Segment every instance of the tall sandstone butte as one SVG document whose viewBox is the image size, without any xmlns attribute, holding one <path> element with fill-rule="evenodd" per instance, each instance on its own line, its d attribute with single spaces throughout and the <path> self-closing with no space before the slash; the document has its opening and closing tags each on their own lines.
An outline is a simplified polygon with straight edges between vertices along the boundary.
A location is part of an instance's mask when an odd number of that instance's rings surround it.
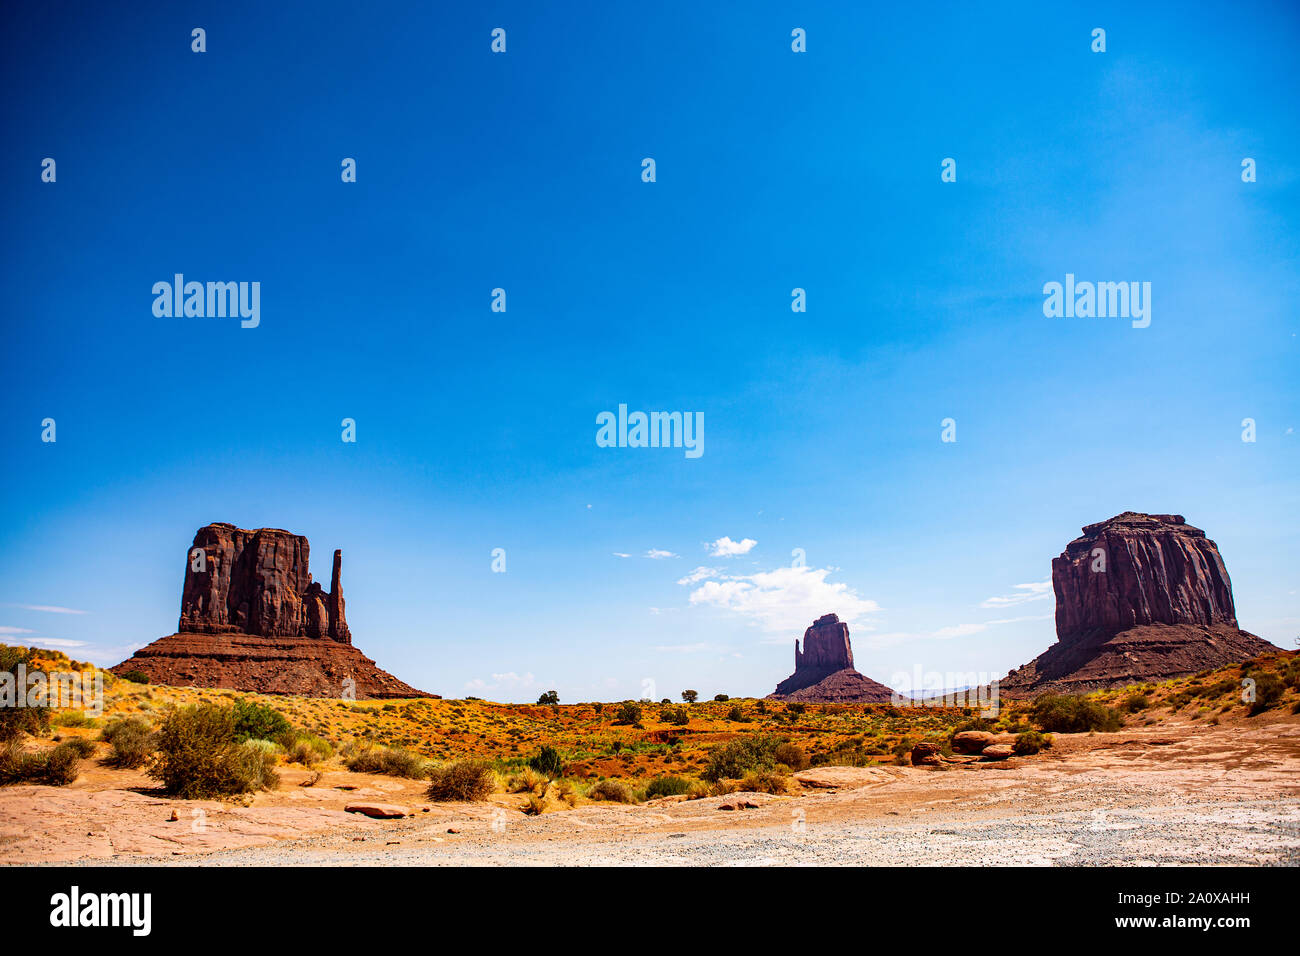
<svg viewBox="0 0 1300 956">
<path fill-rule="evenodd" d="M 339 697 L 352 693 L 359 699 L 432 696 L 413 688 L 384 671 L 352 645 L 341 587 L 341 550 L 334 551 L 330 591 L 313 581 L 309 569 L 310 546 L 306 537 L 278 529 L 243 530 L 222 521 L 199 529 L 187 554 L 178 632 L 148 645 L 111 670 L 117 673 L 143 671 L 155 683 L 228 688 L 245 691 Z"/>
<path fill-rule="evenodd" d="M 1182 515 L 1127 512 L 1088 526 L 1051 564 L 1056 603 L 1057 643 L 1033 661 L 1010 673 L 999 688 L 1012 696 L 1045 691 L 1083 692 L 1145 680 L 1163 680 L 1241 661 L 1276 648 L 1263 639 L 1239 629 L 1227 569 L 1216 545 L 1201 529 L 1188 525 Z"/>
<path fill-rule="evenodd" d="M 804 632 L 802 650 L 799 641 L 795 639 L 795 672 L 780 683 L 770 698 L 775 699 L 814 702 L 882 702 L 891 700 L 893 693 L 888 687 L 866 677 L 855 669 L 847 624 L 832 612 L 819 618 Z"/>
</svg>

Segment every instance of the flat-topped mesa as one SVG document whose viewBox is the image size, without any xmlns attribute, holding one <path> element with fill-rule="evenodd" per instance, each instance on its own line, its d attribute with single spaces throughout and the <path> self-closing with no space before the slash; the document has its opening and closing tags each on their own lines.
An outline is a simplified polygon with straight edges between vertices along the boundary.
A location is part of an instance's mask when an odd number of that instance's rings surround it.
<svg viewBox="0 0 1300 956">
<path fill-rule="evenodd" d="M 330 591 L 311 580 L 308 538 L 279 529 L 244 530 L 220 521 L 199 529 L 187 554 L 178 633 L 240 633 L 271 637 L 307 637 L 351 643 L 351 634 L 346 622 L 341 585 L 341 551 L 335 550 Z"/>
<path fill-rule="evenodd" d="M 1230 580 L 1218 548 L 1201 529 L 1187 525 L 1182 515 L 1127 513 L 1084 527 L 1082 536 L 1069 543 L 1063 553 L 1052 562 L 1058 640 L 1063 643 L 1092 640 L 1143 625 L 1237 625 Z"/>
<path fill-rule="evenodd" d="M 1056 603 L 1057 641 L 1031 662 L 1009 673 L 1000 683 L 1000 692 L 1012 697 L 1048 692 L 1081 693 L 1140 682 L 1165 680 L 1241 662 L 1278 648 L 1238 626 L 1229 576 L 1216 544 L 1179 515 L 1127 512 L 1086 527 L 1051 564 Z"/>
<path fill-rule="evenodd" d="M 854 666 L 847 624 L 840 621 L 836 613 L 830 613 L 819 618 L 805 630 L 801 651 L 799 640 L 795 640 L 795 672 L 821 672 L 823 675 Z"/>
</svg>

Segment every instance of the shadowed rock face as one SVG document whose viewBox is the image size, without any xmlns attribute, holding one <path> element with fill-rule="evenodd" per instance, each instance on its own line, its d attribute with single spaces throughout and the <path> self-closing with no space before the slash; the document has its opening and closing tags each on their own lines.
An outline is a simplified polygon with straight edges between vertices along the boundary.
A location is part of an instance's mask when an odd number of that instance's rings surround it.
<svg viewBox="0 0 1300 956">
<path fill-rule="evenodd" d="M 1107 521 L 1089 525 L 1052 563 L 1058 641 L 1067 642 L 1085 640 L 1104 634 L 1112 634 L 1141 625 L 1237 625 L 1229 576 L 1216 544 L 1200 529 L 1187 525 L 1182 515 L 1147 515 L 1128 511 Z"/>
<path fill-rule="evenodd" d="M 1238 627 L 1229 576 L 1215 542 L 1179 515 L 1127 512 L 1087 527 L 1052 563 L 1058 642 L 1033 661 L 1010 673 L 999 687 L 1011 696 L 1047 691 L 1082 692 L 1141 681 L 1167 679 L 1242 661 L 1277 648 Z"/>
<path fill-rule="evenodd" d="M 802 650 L 799 641 L 795 640 L 795 672 L 777 686 L 771 698 L 814 702 L 878 702 L 891 700 L 892 693 L 889 688 L 864 676 L 854 669 L 848 626 L 833 613 L 818 618 L 804 633 Z"/>
<path fill-rule="evenodd" d="M 214 523 L 199 529 L 187 554 L 178 633 L 153 642 L 111 670 L 119 674 L 139 670 L 156 683 L 326 697 L 431 697 L 388 674 L 352 645 L 341 587 L 341 551 L 334 551 L 330 591 L 310 579 L 308 539 L 279 529 L 244 530 L 227 523 Z"/>
<path fill-rule="evenodd" d="M 178 632 L 237 633 L 265 636 L 326 638 L 348 644 L 352 638 L 345 619 L 340 579 L 342 551 L 335 551 L 330 592 L 312 581 L 309 566 L 310 547 L 306 537 L 278 529 L 243 530 L 227 523 L 214 523 L 199 529 L 187 554 Z"/>
</svg>

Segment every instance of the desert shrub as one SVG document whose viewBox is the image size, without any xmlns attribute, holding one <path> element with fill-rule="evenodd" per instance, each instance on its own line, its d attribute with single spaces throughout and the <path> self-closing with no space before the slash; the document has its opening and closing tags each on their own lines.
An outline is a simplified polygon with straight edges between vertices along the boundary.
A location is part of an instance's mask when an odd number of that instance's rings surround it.
<svg viewBox="0 0 1300 956">
<path fill-rule="evenodd" d="M 537 772 L 549 778 L 555 778 L 563 775 L 563 760 L 558 750 L 552 746 L 544 745 L 539 752 L 528 760 L 528 766 Z"/>
<path fill-rule="evenodd" d="M 62 745 L 70 748 L 81 758 L 87 758 L 93 756 L 96 749 L 94 744 L 90 739 L 82 737 L 72 736 L 63 741 Z"/>
<path fill-rule="evenodd" d="M 530 793 L 521 809 L 527 816 L 540 815 L 544 812 L 546 805 L 545 794 Z"/>
<path fill-rule="evenodd" d="M 598 782 L 589 788 L 587 792 L 587 797 L 592 800 L 625 803 L 635 803 L 636 799 L 630 788 L 622 781 L 611 779 L 607 779 Z"/>
<path fill-rule="evenodd" d="M 233 706 L 235 722 L 235 735 L 238 742 L 249 740 L 274 740 L 293 731 L 292 725 L 284 715 L 272 707 L 251 701 L 239 700 Z"/>
<path fill-rule="evenodd" d="M 698 699 L 698 691 L 691 689 L 683 691 L 681 695 L 684 702 L 689 703 L 695 703 Z"/>
<path fill-rule="evenodd" d="M 1030 711 L 1032 719 L 1045 732 L 1075 733 L 1093 731 L 1113 731 L 1119 729 L 1121 722 L 1119 713 L 1097 701 L 1074 695 L 1046 695 L 1039 696 L 1034 702 Z"/>
<path fill-rule="evenodd" d="M 421 779 L 428 775 L 432 766 L 429 761 L 403 748 L 387 748 L 371 744 L 362 744 L 350 748 L 343 762 L 349 771 L 387 775 L 410 779 Z"/>
<path fill-rule="evenodd" d="M 1150 705 L 1150 700 L 1145 694 L 1139 693 L 1135 693 L 1129 695 L 1122 703 L 1122 709 L 1128 713 L 1135 713 L 1147 709 Z"/>
<path fill-rule="evenodd" d="M 659 713 L 659 719 L 664 722 L 677 726 L 682 726 L 688 724 L 690 719 L 689 710 L 685 705 L 679 705 L 675 706 L 662 706 Z"/>
<path fill-rule="evenodd" d="M 795 771 L 806 769 L 810 763 L 809 757 L 799 745 L 788 741 L 778 744 L 773 751 L 773 756 L 777 764 L 786 766 Z"/>
<path fill-rule="evenodd" d="M 329 741 L 305 731 L 298 731 L 279 740 L 285 750 L 287 762 L 301 764 L 309 767 L 318 762 L 329 759 L 333 753 L 333 748 Z"/>
<path fill-rule="evenodd" d="M 744 722 L 745 719 L 743 711 L 739 704 L 733 704 L 729 709 L 727 715 L 727 720 L 733 722 Z"/>
<path fill-rule="evenodd" d="M 94 727 L 98 726 L 98 721 L 94 718 L 87 716 L 83 710 L 64 710 L 51 714 L 51 727 L 77 728 Z"/>
<path fill-rule="evenodd" d="M 576 805 L 577 795 L 577 791 L 572 782 L 568 780 L 562 779 L 555 782 L 555 788 L 558 797 L 563 800 L 571 806 Z"/>
<path fill-rule="evenodd" d="M 81 755 L 75 745 L 61 744 L 51 749 L 40 751 L 29 751 L 16 742 L 11 742 L 0 749 L 0 785 L 20 783 L 31 783 L 60 786 L 72 783 L 78 775 Z"/>
<path fill-rule="evenodd" d="M 730 700 L 729 695 L 721 693 L 714 696 L 714 702 L 726 702 Z"/>
<path fill-rule="evenodd" d="M 117 675 L 120 678 L 134 683 L 143 684 L 148 684 L 152 681 L 149 676 L 140 670 L 130 670 Z"/>
<path fill-rule="evenodd" d="M 642 709 L 639 703 L 632 701 L 626 701 L 621 704 L 616 718 L 614 722 L 618 724 L 625 724 L 638 725 L 642 717 Z"/>
<path fill-rule="evenodd" d="M 1286 690 L 1286 684 L 1275 674 L 1268 672 L 1254 672 L 1247 676 L 1254 678 L 1255 682 L 1255 699 L 1248 711 L 1248 716 L 1254 716 L 1271 708 L 1280 702 Z"/>
<path fill-rule="evenodd" d="M 50 732 L 52 712 L 47 706 L 14 706 L 7 702 L 0 706 L 0 743 L 14 740 L 24 733 L 34 736 L 44 736 Z M 9 676 L 7 681 L 18 697 L 24 697 L 28 689 L 18 683 L 16 670 L 20 664 L 31 664 L 34 655 L 26 648 L 0 644 L 0 672 Z M 29 669 L 29 674 L 35 669 Z"/>
<path fill-rule="evenodd" d="M 237 739 L 235 708 L 211 704 L 198 704 L 174 709 L 168 713 L 158 732 L 156 753 L 148 771 L 149 775 L 160 781 L 166 793 L 188 799 L 199 799 L 251 792 L 278 787 L 279 779 L 274 770 L 275 756 L 261 748 L 244 744 Z"/>
<path fill-rule="evenodd" d="M 690 792 L 691 782 L 684 778 L 670 775 L 658 777 L 652 780 L 646 788 L 646 794 L 647 798 L 684 795 Z"/>
<path fill-rule="evenodd" d="M 773 770 L 777 762 L 774 754 L 776 747 L 783 741 L 762 737 L 753 737 L 733 741 L 713 748 L 708 755 L 708 763 L 702 775 L 706 780 L 715 781 L 722 779 L 738 779 L 753 771 Z"/>
<path fill-rule="evenodd" d="M 801 715 L 805 713 L 806 709 L 806 704 L 803 702 L 793 702 L 788 704 L 786 709 L 791 713 L 797 715 Z"/>
<path fill-rule="evenodd" d="M 509 792 L 514 793 L 531 792 L 544 788 L 547 783 L 547 777 L 530 767 L 525 767 L 522 771 L 511 776 L 507 782 L 507 788 Z"/>
<path fill-rule="evenodd" d="M 995 721 L 979 716 L 973 716 L 968 719 L 959 723 L 952 727 L 948 735 L 950 740 L 957 733 L 969 731 L 993 731 L 995 727 Z"/>
<path fill-rule="evenodd" d="M 790 781 L 785 775 L 770 771 L 755 771 L 747 774 L 742 778 L 737 788 L 738 790 L 752 792 L 761 792 L 773 794 L 785 794 L 790 788 Z"/>
<path fill-rule="evenodd" d="M 114 719 L 104 729 L 101 734 L 101 740 L 108 743 L 112 749 L 107 761 L 111 765 L 122 768 L 132 769 L 144 766 L 152 750 L 152 738 L 150 724 L 138 716 Z"/>
<path fill-rule="evenodd" d="M 1051 737 L 1033 730 L 1030 730 L 1017 735 L 1013 748 L 1014 753 L 1020 756 L 1037 754 L 1040 750 L 1050 748 L 1052 744 Z"/>
<path fill-rule="evenodd" d="M 558 691 L 550 690 L 540 695 L 537 701 L 537 705 L 558 705 L 559 701 Z"/>
<path fill-rule="evenodd" d="M 1200 690 L 1197 696 L 1209 698 L 1216 698 L 1241 690 L 1240 682 L 1236 680 L 1225 678 Z"/>
<path fill-rule="evenodd" d="M 495 791 L 496 777 L 489 764 L 483 761 L 463 760 L 435 768 L 430 773 L 431 782 L 427 792 L 429 799 L 437 801 L 484 801 Z"/>
</svg>

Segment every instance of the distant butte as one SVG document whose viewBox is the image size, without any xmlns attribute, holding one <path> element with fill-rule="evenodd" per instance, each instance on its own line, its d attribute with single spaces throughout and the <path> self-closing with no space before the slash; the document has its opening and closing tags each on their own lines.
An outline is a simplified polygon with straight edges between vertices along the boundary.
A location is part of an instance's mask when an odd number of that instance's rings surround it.
<svg viewBox="0 0 1300 956">
<path fill-rule="evenodd" d="M 1052 563 L 1052 579 L 1056 600 L 1057 642 L 1037 658 L 1014 671 L 1000 682 L 1000 691 L 1011 696 L 1028 696 L 1046 691 L 1078 693 L 1150 680 L 1165 680 L 1243 661 L 1278 648 L 1238 627 L 1230 579 L 1216 544 L 1200 529 L 1187 524 L 1182 515 L 1126 512 L 1086 527 Z"/>
<path fill-rule="evenodd" d="M 311 580 L 308 538 L 279 529 L 244 530 L 223 522 L 200 527 L 187 554 L 178 633 L 154 641 L 111 670 L 118 674 L 140 670 L 155 683 L 322 697 L 343 697 L 353 693 L 356 699 L 431 697 L 384 671 L 352 645 L 341 587 L 341 551 L 334 551 L 330 591 Z"/>
<path fill-rule="evenodd" d="M 832 613 L 818 618 L 804 633 L 802 650 L 797 638 L 795 642 L 795 672 L 779 684 L 769 699 L 794 701 L 852 703 L 889 702 L 893 696 L 891 689 L 866 677 L 855 669 L 847 624 Z"/>
</svg>

